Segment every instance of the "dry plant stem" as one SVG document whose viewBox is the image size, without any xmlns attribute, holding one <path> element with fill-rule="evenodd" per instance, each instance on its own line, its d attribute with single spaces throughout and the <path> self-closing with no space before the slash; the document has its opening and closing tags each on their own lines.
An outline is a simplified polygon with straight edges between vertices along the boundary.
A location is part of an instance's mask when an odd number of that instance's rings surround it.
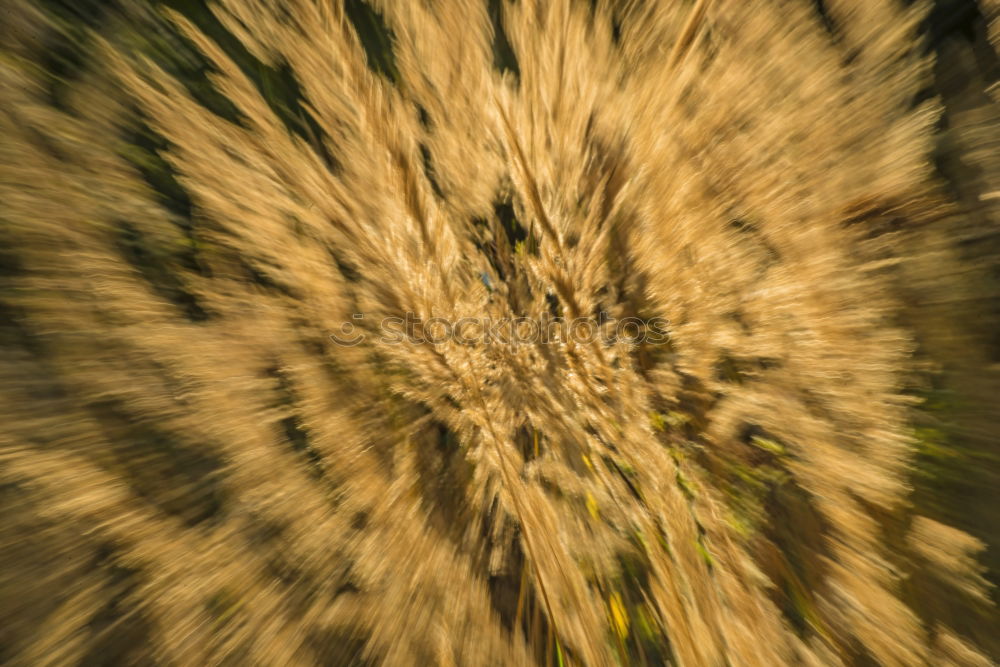
<svg viewBox="0 0 1000 667">
<path fill-rule="evenodd" d="M 959 498 L 987 498 L 997 429 L 988 398 L 1000 391 L 994 346 L 998 212 L 997 101 L 986 36 L 997 33 L 996 1 L 981 4 L 985 23 L 924 50 L 927 3 L 892 0 L 748 0 L 739 3 L 542 0 L 320 1 L 113 2 L 85 25 L 64 2 L 7 0 L 0 44 L 0 661 L 21 664 L 380 664 L 391 665 L 674 664 L 692 666 L 995 664 L 991 513 Z M 668 343 L 391 344 L 378 323 L 415 315 L 417 336 L 430 336 L 434 322 L 576 319 L 670 321 Z M 364 336 L 352 346 L 334 342 L 349 323 Z"/>
</svg>

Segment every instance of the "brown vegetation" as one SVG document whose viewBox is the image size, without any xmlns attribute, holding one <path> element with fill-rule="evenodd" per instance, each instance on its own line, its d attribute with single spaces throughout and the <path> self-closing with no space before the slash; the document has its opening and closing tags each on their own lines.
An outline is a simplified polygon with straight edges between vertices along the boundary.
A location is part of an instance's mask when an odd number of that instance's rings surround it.
<svg viewBox="0 0 1000 667">
<path fill-rule="evenodd" d="M 382 664 L 981 665 L 997 652 L 991 591 L 980 559 L 995 511 L 960 528 L 934 501 L 957 487 L 921 483 L 922 464 L 982 469 L 980 490 L 995 480 L 995 265 L 1000 196 L 995 88 L 975 79 L 950 92 L 934 82 L 945 51 L 924 51 L 920 34 L 926 3 L 875 0 L 767 0 L 671 2 L 528 0 L 346 1 L 124 3 L 86 26 L 49 7 L 8 0 L 0 43 L 0 661 L 16 664 Z M 361 312 L 369 324 L 410 312 L 420 317 L 665 317 L 670 341 L 655 345 L 382 345 L 336 346 L 328 336 Z M 944 381 L 966 399 L 945 416 L 926 407 Z M 51 62 L 63 42 L 87 45 L 72 72 Z M 957 419 L 972 456 L 946 442 L 945 421 Z M 954 47 L 947 57 L 955 68 L 973 56 Z"/>
</svg>

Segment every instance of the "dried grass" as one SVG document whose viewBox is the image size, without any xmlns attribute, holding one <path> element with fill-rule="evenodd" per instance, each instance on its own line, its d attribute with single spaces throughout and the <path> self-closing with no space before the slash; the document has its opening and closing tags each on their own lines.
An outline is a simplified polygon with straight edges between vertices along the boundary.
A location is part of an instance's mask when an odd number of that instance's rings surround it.
<svg viewBox="0 0 1000 667">
<path fill-rule="evenodd" d="M 3 495 L 0 645 L 12 664 L 95 662 L 199 664 L 856 664 L 988 664 L 974 638 L 956 636 L 949 614 L 993 613 L 975 555 L 982 542 L 918 513 L 911 503 L 916 330 L 906 319 L 905 286 L 937 273 L 964 285 L 969 269 L 952 245 L 955 210 L 931 163 L 941 102 L 911 103 L 929 83 L 934 60 L 917 47 L 926 3 L 825 1 L 831 34 L 808 2 L 374 1 L 371 5 L 392 32 L 391 58 L 381 74 L 355 29 L 359 2 L 222 0 L 211 11 L 245 53 L 209 35 L 202 14 L 128 7 L 89 39 L 93 60 L 52 105 L 50 80 L 34 58 L 52 20 L 28 3 L 13 2 L 0 65 L 0 302 L 9 321 L 0 331 L 0 475 Z M 671 323 L 668 344 L 600 346 L 334 345 L 327 337 L 360 312 L 368 326 L 384 317 L 541 317 L 556 304 L 565 316 L 666 317 Z M 958 611 L 930 614 L 904 584 L 920 568 L 939 574 Z M 286 68 L 301 90 L 300 110 L 261 91 L 260 73 Z M 208 63 L 207 82 L 232 105 L 234 117 L 210 109 L 182 72 Z M 173 201 L 150 185 L 151 173 L 177 176 Z M 163 143 L 140 149 L 132 138 L 137 127 Z"/>
</svg>

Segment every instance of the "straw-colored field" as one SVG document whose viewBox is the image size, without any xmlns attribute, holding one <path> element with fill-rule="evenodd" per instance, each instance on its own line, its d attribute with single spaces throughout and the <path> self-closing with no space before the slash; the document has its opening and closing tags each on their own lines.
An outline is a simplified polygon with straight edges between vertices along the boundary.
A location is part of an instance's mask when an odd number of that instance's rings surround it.
<svg viewBox="0 0 1000 667">
<path fill-rule="evenodd" d="M 247 0 L 83 1 L 0 1 L 0 663 L 15 665 L 762 665 L 989 665 L 1000 656 L 996 597 L 1000 468 L 1000 63 L 989 32 L 998 3 L 882 0 Z M 383 320 L 411 316 L 413 338 L 457 321 L 586 321 L 596 328 L 638 321 L 643 338 L 386 340 Z"/>
</svg>

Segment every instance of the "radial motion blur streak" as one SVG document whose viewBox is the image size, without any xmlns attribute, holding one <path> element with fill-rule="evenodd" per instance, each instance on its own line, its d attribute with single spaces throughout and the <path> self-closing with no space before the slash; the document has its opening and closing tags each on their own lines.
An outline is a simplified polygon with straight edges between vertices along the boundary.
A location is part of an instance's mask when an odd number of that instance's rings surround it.
<svg viewBox="0 0 1000 667">
<path fill-rule="evenodd" d="M 996 585 L 1000 576 L 1000 1 L 986 0 L 0 0 L 0 663 L 12 665 L 375 665 L 990 666 L 1000 659 Z"/>
</svg>

